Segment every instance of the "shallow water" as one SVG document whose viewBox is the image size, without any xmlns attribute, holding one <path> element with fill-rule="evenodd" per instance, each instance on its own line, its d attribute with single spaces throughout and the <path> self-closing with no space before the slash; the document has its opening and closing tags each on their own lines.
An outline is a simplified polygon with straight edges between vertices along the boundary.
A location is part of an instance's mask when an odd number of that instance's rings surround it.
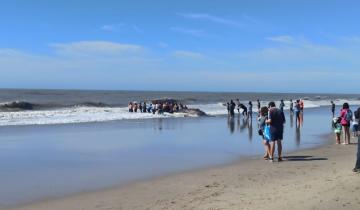
<svg viewBox="0 0 360 210">
<path fill-rule="evenodd" d="M 128 120 L 99 123 L 91 123 L 56 125 L 30 126 L 10 126 L 0 127 L 0 207 L 35 201 L 41 199 L 66 195 L 66 194 L 99 189 L 129 182 L 182 171 L 224 164 L 254 155 L 261 155 L 264 150 L 257 132 L 257 123 L 255 117 L 252 122 L 236 117 L 233 121 L 224 116 L 217 117 L 152 119 L 140 120 Z M 284 152 L 319 146 L 328 143 L 327 139 L 320 138 L 320 136 L 331 132 L 329 108 L 316 108 L 305 110 L 303 127 L 298 130 L 287 112 L 286 115 L 287 122 L 285 127 L 284 146 Z"/>
</svg>

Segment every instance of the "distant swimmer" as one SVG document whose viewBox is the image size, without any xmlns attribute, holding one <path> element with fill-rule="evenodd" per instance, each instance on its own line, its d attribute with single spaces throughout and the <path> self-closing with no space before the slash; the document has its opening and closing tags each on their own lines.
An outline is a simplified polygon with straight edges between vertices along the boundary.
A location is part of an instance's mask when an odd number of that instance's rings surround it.
<svg viewBox="0 0 360 210">
<path fill-rule="evenodd" d="M 294 112 L 294 108 L 293 107 L 294 105 L 292 99 L 290 99 L 290 113 L 293 114 Z"/>
<path fill-rule="evenodd" d="M 260 114 L 261 104 L 259 99 L 257 99 L 257 106 L 258 116 L 260 116 Z"/>
</svg>

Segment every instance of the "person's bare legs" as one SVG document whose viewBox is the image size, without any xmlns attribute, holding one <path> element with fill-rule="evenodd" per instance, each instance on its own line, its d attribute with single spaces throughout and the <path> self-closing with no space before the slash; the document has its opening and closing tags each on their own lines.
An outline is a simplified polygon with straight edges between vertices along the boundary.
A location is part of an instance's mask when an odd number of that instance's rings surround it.
<svg viewBox="0 0 360 210">
<path fill-rule="evenodd" d="M 281 140 L 277 140 L 278 152 L 278 156 L 280 162 L 282 159 L 282 141 Z"/>
<path fill-rule="evenodd" d="M 340 133 L 336 133 L 336 144 L 340 144 Z"/>
<path fill-rule="evenodd" d="M 350 126 L 347 126 L 347 131 L 346 129 L 347 135 L 347 141 L 348 139 L 347 144 L 350 144 L 350 137 L 351 139 L 350 130 Z"/>
<path fill-rule="evenodd" d="M 270 158 L 273 159 L 275 150 L 275 142 L 274 141 L 270 141 Z"/>
<path fill-rule="evenodd" d="M 264 158 L 269 158 L 270 156 L 270 146 L 268 141 L 264 140 L 263 141 L 265 151 Z"/>
<path fill-rule="evenodd" d="M 343 126 L 344 134 L 344 144 L 349 144 L 350 142 L 350 131 L 349 126 Z"/>
</svg>

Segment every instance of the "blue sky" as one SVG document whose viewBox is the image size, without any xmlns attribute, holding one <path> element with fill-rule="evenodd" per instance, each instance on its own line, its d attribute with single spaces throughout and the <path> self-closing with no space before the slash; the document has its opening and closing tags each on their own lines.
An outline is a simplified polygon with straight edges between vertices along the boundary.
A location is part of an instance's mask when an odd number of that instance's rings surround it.
<svg viewBox="0 0 360 210">
<path fill-rule="evenodd" d="M 169 90 L 220 91 L 315 92 L 357 93 L 360 89 L 356 81 L 359 76 L 360 32 L 358 21 L 360 17 L 360 1 L 322 0 L 248 0 L 192 0 L 172 1 L 168 0 L 116 1 L 75 0 L 71 1 L 25 0 L 3 0 L 0 9 L 0 74 L 0 88 L 35 88 Z"/>
</svg>

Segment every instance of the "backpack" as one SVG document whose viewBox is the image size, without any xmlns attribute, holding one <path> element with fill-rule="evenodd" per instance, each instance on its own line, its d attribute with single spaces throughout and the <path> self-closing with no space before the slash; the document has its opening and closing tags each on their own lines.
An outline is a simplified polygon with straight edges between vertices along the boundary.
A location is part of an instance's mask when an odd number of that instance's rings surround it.
<svg viewBox="0 0 360 210">
<path fill-rule="evenodd" d="M 345 119 L 348 123 L 349 122 L 352 120 L 352 114 L 351 110 L 347 110 L 346 114 L 345 115 Z"/>
</svg>

